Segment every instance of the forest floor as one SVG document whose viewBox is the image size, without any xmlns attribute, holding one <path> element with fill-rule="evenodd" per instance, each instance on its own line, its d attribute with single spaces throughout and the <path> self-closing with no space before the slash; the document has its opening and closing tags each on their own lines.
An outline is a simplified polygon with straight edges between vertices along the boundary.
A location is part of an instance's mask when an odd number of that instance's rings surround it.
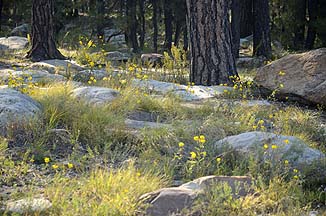
<svg viewBox="0 0 326 216">
<path fill-rule="evenodd" d="M 178 186 L 198 178 L 210 175 L 223 176 L 249 176 L 253 182 L 248 195 L 239 198 L 231 195 L 222 188 L 216 187 L 213 193 L 208 193 L 186 209 L 181 215 L 270 215 L 326 215 L 326 207 L 325 160 L 306 166 L 298 165 L 283 155 L 281 146 L 299 140 L 307 148 L 326 154 L 325 110 L 301 106 L 297 104 L 279 101 L 273 97 L 262 97 L 254 83 L 255 69 L 240 70 L 241 81 L 232 86 L 221 86 L 214 88 L 197 87 L 187 81 L 187 62 L 181 56 L 165 61 L 162 68 L 151 69 L 131 61 L 118 66 L 98 63 L 104 56 L 90 53 L 86 50 L 62 51 L 65 55 L 78 54 L 72 59 L 81 64 L 86 61 L 82 69 L 77 63 L 50 65 L 36 65 L 23 58 L 25 50 L 3 54 L 0 59 L 0 83 L 27 95 L 42 108 L 27 122 L 11 123 L 5 137 L 0 137 L 0 214 L 9 215 L 13 212 L 26 215 L 144 215 L 144 203 L 139 199 L 143 194 L 167 187 Z M 219 148 L 219 140 L 238 135 L 236 141 L 248 143 L 251 133 L 261 136 L 261 142 L 253 143 L 247 152 L 237 151 L 237 147 Z M 268 143 L 271 133 L 282 143 Z M 24 200 L 30 207 L 24 206 L 16 200 Z M 77 93 L 84 90 L 88 93 Z"/>
</svg>

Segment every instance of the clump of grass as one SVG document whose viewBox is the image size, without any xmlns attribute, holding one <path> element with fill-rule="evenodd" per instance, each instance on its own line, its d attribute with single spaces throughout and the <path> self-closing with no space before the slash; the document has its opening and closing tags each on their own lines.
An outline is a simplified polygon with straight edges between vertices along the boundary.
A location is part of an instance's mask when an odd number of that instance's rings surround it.
<svg viewBox="0 0 326 216">
<path fill-rule="evenodd" d="M 202 199 L 198 200 L 197 203 L 192 211 L 199 212 L 203 215 L 258 215 L 305 215 L 311 208 L 311 200 L 307 200 L 305 192 L 302 189 L 298 181 L 294 180 L 289 182 L 285 181 L 280 177 L 276 177 L 267 184 L 259 183 L 254 187 L 256 193 L 238 199 L 233 196 L 231 188 L 225 185 L 218 184 L 206 192 Z"/>
<path fill-rule="evenodd" d="M 53 184 L 45 188 L 45 195 L 53 202 L 53 207 L 49 215 L 131 215 L 135 215 L 142 204 L 137 201 L 142 194 L 161 188 L 165 184 L 163 179 L 161 177 L 148 173 L 141 172 L 132 165 L 126 167 L 128 168 L 107 171 L 100 169 L 91 172 L 89 176 L 73 179 L 61 176 L 57 176 Z"/>
</svg>

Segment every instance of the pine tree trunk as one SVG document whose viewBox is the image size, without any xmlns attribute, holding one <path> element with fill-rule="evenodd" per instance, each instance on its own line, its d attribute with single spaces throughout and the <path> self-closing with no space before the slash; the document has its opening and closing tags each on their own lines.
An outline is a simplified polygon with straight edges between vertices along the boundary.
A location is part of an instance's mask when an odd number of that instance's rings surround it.
<svg viewBox="0 0 326 216">
<path fill-rule="evenodd" d="M 293 46 L 292 48 L 296 50 L 298 50 L 302 49 L 304 45 L 306 17 L 306 0 L 296 0 L 295 3 L 294 7 L 293 5 L 294 14 L 293 19 L 294 31 Z"/>
<path fill-rule="evenodd" d="M 240 22 L 240 37 L 243 38 L 249 36 L 253 34 L 253 0 L 240 0 Z"/>
<path fill-rule="evenodd" d="M 165 44 L 165 50 L 166 48 L 169 52 L 171 50 L 172 44 L 173 26 L 172 27 L 173 15 L 171 5 L 171 0 L 164 0 L 164 15 L 165 33 L 165 41 L 164 46 Z"/>
<path fill-rule="evenodd" d="M 2 20 L 2 14 L 3 4 L 3 0 L 0 0 L 0 30 L 1 32 Z"/>
<path fill-rule="evenodd" d="M 237 58 L 239 57 L 240 39 L 240 20 L 241 16 L 240 15 L 241 11 L 240 4 L 242 0 L 232 0 L 231 16 L 232 18 L 231 26 L 232 32 L 232 51 L 235 58 Z"/>
<path fill-rule="evenodd" d="M 307 35 L 305 47 L 307 49 L 313 49 L 315 40 L 316 38 L 316 28 L 317 22 L 316 24 L 317 19 L 318 3 L 318 1 L 316 0 L 308 0 L 308 10 L 309 18 Z"/>
<path fill-rule="evenodd" d="M 96 29 L 98 38 L 101 38 L 103 42 L 104 40 L 104 25 L 103 27 L 104 17 L 105 9 L 104 0 L 96 0 Z"/>
<path fill-rule="evenodd" d="M 145 12 L 145 1 L 143 0 L 139 0 L 139 9 L 140 25 L 141 23 L 140 28 L 140 36 L 139 40 L 140 48 L 142 49 L 144 48 L 144 44 L 146 31 L 146 27 Z"/>
<path fill-rule="evenodd" d="M 253 2 L 254 20 L 254 24 L 253 45 L 253 52 L 254 56 L 262 56 L 268 59 L 270 59 L 272 55 L 271 43 L 270 28 L 269 4 L 269 0 L 254 0 Z"/>
<path fill-rule="evenodd" d="M 32 5 L 32 46 L 31 50 L 27 53 L 27 57 L 34 61 L 40 61 L 50 59 L 65 59 L 65 58 L 56 47 L 55 43 L 54 34 L 54 26 L 53 22 L 54 8 L 54 0 L 33 0 Z"/>
<path fill-rule="evenodd" d="M 188 28 L 190 36 L 190 48 L 191 58 L 190 81 L 195 83 L 197 85 L 217 85 L 226 83 L 233 84 L 229 76 L 238 76 L 236 71 L 235 60 L 232 52 L 231 39 L 232 38 L 231 34 L 228 11 L 229 9 L 228 4 L 228 0 L 187 0 L 188 20 Z"/>
<path fill-rule="evenodd" d="M 137 37 L 137 28 L 138 22 L 137 24 L 136 7 L 136 1 L 134 0 L 127 0 L 126 4 L 127 22 L 127 36 L 129 45 L 133 48 L 133 52 L 137 53 L 138 51 L 139 53 L 139 47 Z"/>
<path fill-rule="evenodd" d="M 154 52 L 157 52 L 158 50 L 158 44 L 157 46 L 158 42 L 158 8 L 157 1 L 159 0 L 152 0 L 153 12 L 152 23 L 153 21 L 153 32 L 154 30 L 153 37 L 153 44 Z"/>
</svg>

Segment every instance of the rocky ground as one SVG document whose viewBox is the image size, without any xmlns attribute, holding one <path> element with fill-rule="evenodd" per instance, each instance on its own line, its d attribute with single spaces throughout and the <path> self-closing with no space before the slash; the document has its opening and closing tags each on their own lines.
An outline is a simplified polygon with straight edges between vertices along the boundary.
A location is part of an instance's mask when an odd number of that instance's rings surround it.
<svg viewBox="0 0 326 216">
<path fill-rule="evenodd" d="M 0 194 L 0 212 L 7 214 L 14 212 L 25 215 L 41 214 L 60 215 L 214 215 L 218 214 L 269 215 L 325 215 L 326 149 L 325 108 L 326 102 L 326 49 L 321 49 L 301 54 L 289 55 L 260 68 L 254 77 L 246 73 L 249 69 L 264 65 L 260 59 L 242 58 L 238 60 L 242 79 L 233 86 L 195 86 L 189 83 L 166 82 L 174 75 L 174 71 L 160 69 L 162 55 L 148 55 L 141 58 L 158 62 L 158 68 L 153 70 L 131 63 L 123 63 L 130 58 L 118 52 L 111 52 L 104 55 L 111 61 L 117 61 L 109 68 L 104 68 L 99 64 L 81 65 L 71 60 L 54 60 L 32 63 L 22 58 L 25 47 L 29 45 L 27 39 L 14 36 L 9 38 L 0 38 L 0 52 L 4 53 L 0 61 L 0 171 L 2 175 Z M 158 73 L 167 73 L 164 80 Z"/>
</svg>

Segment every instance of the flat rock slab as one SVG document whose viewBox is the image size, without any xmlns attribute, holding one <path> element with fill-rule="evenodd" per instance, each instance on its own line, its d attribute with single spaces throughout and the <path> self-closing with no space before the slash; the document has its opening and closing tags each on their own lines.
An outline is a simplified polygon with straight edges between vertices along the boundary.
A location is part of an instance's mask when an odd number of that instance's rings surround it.
<svg viewBox="0 0 326 216">
<path fill-rule="evenodd" d="M 9 37 L 4 37 L 0 38 L 0 51 L 3 50 L 3 51 L 8 50 L 21 50 L 27 47 L 28 46 L 28 42 L 27 38 L 23 37 L 16 36 L 13 36 Z"/>
<path fill-rule="evenodd" d="M 94 105 L 105 105 L 109 103 L 119 96 L 119 92 L 113 89 L 102 87 L 88 86 L 90 87 L 83 87 L 77 88 L 73 90 L 72 95 L 78 99 L 82 100 L 89 104 Z"/>
<path fill-rule="evenodd" d="M 108 76 L 108 74 L 106 70 L 83 70 L 76 73 L 73 78 L 74 81 L 85 82 L 89 81 L 90 79 L 90 77 L 94 77 L 97 80 L 101 80 L 106 77 Z"/>
<path fill-rule="evenodd" d="M 243 153 L 246 155 L 257 155 L 265 151 L 266 151 L 270 154 L 263 154 L 267 157 L 272 154 L 275 161 L 281 161 L 288 160 L 291 164 L 296 165 L 308 165 L 318 160 L 325 159 L 325 155 L 323 153 L 316 149 L 311 148 L 305 143 L 300 139 L 292 136 L 287 136 L 279 135 L 272 133 L 262 132 L 258 132 L 249 132 L 227 137 L 215 143 L 215 147 L 220 148 L 226 146 L 230 146 L 235 150 Z M 268 145 L 268 149 L 263 150 L 266 143 Z M 272 149 L 272 145 L 276 145 L 278 147 L 276 149 Z"/>
<path fill-rule="evenodd" d="M 6 131 L 6 127 L 10 124 L 17 122 L 25 121 L 29 119 L 37 116 L 41 111 L 41 105 L 28 96 L 23 94 L 18 91 L 8 88 L 0 88 L 0 134 L 5 135 Z"/>
<path fill-rule="evenodd" d="M 53 82 L 64 81 L 66 80 L 64 76 L 57 74 L 51 74 L 44 70 L 22 70 L 4 69 L 0 69 L 0 80 L 5 81 L 3 82 L 7 83 L 10 77 L 15 78 L 23 78 L 24 82 L 43 83 L 49 83 Z M 29 78 L 30 77 L 33 79 L 29 80 Z"/>
<path fill-rule="evenodd" d="M 250 187 L 252 183 L 250 177 L 242 176 L 206 176 L 187 183 L 182 185 L 178 187 L 164 188 L 150 193 L 145 194 L 140 197 L 140 200 L 151 205 L 146 209 L 146 215 L 155 216 L 165 216 L 172 215 L 180 213 L 184 209 L 191 209 L 194 202 L 199 196 L 200 194 L 204 194 L 205 191 L 209 191 L 213 186 L 220 183 L 228 185 L 232 190 L 234 197 L 244 196 L 251 192 Z"/>
<path fill-rule="evenodd" d="M 85 70 L 84 69 L 84 68 L 76 63 L 76 62 L 68 60 L 64 60 L 54 59 L 52 60 L 46 60 L 38 62 L 33 63 L 28 69 L 40 70 L 41 69 L 48 71 L 48 72 L 53 74 L 57 73 L 64 76 L 69 76 L 69 75 L 77 73 L 79 71 Z"/>
<path fill-rule="evenodd" d="M 270 91 L 277 90 L 278 96 L 282 98 L 288 97 L 291 100 L 307 104 L 319 104 L 326 105 L 326 48 L 321 48 L 319 49 L 310 51 L 305 53 L 288 55 L 265 66 L 259 69 L 255 78 L 256 83 L 262 87 Z"/>
<path fill-rule="evenodd" d="M 221 86 L 192 86 L 188 87 L 188 86 L 171 83 L 167 82 L 163 82 L 154 80 L 144 80 L 134 79 L 132 83 L 133 87 L 144 88 L 150 90 L 150 91 L 165 95 L 166 94 L 171 93 L 181 98 L 182 100 L 187 101 L 203 100 L 204 99 L 212 98 L 225 93 L 225 91 L 233 91 L 233 88 L 229 87 Z"/>
<path fill-rule="evenodd" d="M 169 128 L 172 126 L 168 124 L 154 122 L 144 121 L 139 121 L 130 119 L 126 119 L 125 122 L 126 127 L 132 129 L 138 129 L 149 128 L 153 129 L 158 128 Z"/>
<path fill-rule="evenodd" d="M 26 214 L 39 213 L 44 212 L 51 208 L 52 207 L 52 203 L 48 200 L 43 198 L 31 198 L 27 199 L 23 199 L 15 201 L 8 202 L 5 209 L 6 212 L 22 214 L 24 215 Z"/>
</svg>

